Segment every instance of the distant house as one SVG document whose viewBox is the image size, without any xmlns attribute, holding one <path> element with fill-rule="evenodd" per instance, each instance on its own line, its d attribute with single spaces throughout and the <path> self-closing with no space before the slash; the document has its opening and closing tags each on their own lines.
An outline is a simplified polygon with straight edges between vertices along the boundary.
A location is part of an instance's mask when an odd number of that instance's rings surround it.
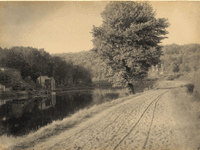
<svg viewBox="0 0 200 150">
<path fill-rule="evenodd" d="M 45 76 L 41 76 L 37 78 L 37 83 L 39 83 L 44 89 L 55 90 L 55 79 L 52 77 Z"/>
</svg>

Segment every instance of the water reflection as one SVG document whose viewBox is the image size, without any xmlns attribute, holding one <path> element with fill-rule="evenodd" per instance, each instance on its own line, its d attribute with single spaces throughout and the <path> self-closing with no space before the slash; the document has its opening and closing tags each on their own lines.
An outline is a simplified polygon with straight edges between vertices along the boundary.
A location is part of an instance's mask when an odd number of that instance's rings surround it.
<svg viewBox="0 0 200 150">
<path fill-rule="evenodd" d="M 38 108 L 41 110 L 49 109 L 50 107 L 54 107 L 56 103 L 56 94 L 52 94 L 48 97 L 46 97 L 39 99 L 41 100 L 37 102 L 39 103 L 36 104 L 38 104 Z"/>
<path fill-rule="evenodd" d="M 46 97 L 26 98 L 7 100 L 0 100 L 1 101 L 0 106 L 0 126 L 1 130 L 0 131 L 0 135 L 5 134 L 18 136 L 26 134 L 33 130 L 37 130 L 40 127 L 48 124 L 55 120 L 62 119 L 78 110 L 79 109 L 83 108 L 90 104 L 92 100 L 92 92 L 90 91 L 84 92 L 77 92 L 67 93 L 60 95 L 53 94 Z"/>
</svg>

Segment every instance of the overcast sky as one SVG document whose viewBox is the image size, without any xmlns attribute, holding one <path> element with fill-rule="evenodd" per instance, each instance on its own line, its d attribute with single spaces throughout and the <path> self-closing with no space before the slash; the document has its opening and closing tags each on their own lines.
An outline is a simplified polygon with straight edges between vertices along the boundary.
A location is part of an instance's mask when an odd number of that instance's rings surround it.
<svg viewBox="0 0 200 150">
<path fill-rule="evenodd" d="M 102 22 L 100 14 L 103 11 L 105 6 L 109 2 L 74 2 L 69 2 L 0 2 L 0 47 L 7 48 L 14 46 L 29 46 L 39 48 L 43 48 L 50 53 L 74 52 L 83 51 L 83 50 L 88 51 L 93 47 L 92 41 L 92 36 L 91 32 L 93 25 L 100 26 Z M 171 25 L 167 30 L 169 30 L 168 39 L 163 40 L 163 45 L 175 43 L 179 45 L 193 43 L 200 43 L 200 2 L 150 2 L 155 10 L 157 10 L 157 18 L 168 18 Z"/>
</svg>

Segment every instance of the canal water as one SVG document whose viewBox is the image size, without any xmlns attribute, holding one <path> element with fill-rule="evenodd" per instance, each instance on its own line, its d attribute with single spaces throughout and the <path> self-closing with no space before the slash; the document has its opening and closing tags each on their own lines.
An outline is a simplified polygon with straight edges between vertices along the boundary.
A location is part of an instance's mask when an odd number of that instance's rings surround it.
<svg viewBox="0 0 200 150">
<path fill-rule="evenodd" d="M 109 89 L 104 90 L 100 89 L 95 89 L 95 90 L 68 92 L 56 94 L 52 94 L 47 98 L 43 97 L 35 98 L 35 99 L 27 97 L 23 97 L 16 99 L 0 99 L 0 136 L 5 135 L 20 136 L 25 135 L 33 131 L 35 131 L 41 127 L 51 123 L 56 120 L 61 120 L 66 117 L 72 114 L 81 109 L 86 108 L 103 103 L 107 101 L 111 101 L 121 96 L 120 91 L 121 90 Z"/>
</svg>

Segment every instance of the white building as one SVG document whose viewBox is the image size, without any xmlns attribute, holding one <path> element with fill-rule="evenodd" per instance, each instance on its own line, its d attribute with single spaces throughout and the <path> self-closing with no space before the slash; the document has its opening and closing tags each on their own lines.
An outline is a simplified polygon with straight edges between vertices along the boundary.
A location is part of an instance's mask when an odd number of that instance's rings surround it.
<svg viewBox="0 0 200 150">
<path fill-rule="evenodd" d="M 43 88 L 48 89 L 55 90 L 55 79 L 52 77 L 45 76 L 41 76 L 37 78 L 37 83 L 39 83 Z"/>
</svg>

